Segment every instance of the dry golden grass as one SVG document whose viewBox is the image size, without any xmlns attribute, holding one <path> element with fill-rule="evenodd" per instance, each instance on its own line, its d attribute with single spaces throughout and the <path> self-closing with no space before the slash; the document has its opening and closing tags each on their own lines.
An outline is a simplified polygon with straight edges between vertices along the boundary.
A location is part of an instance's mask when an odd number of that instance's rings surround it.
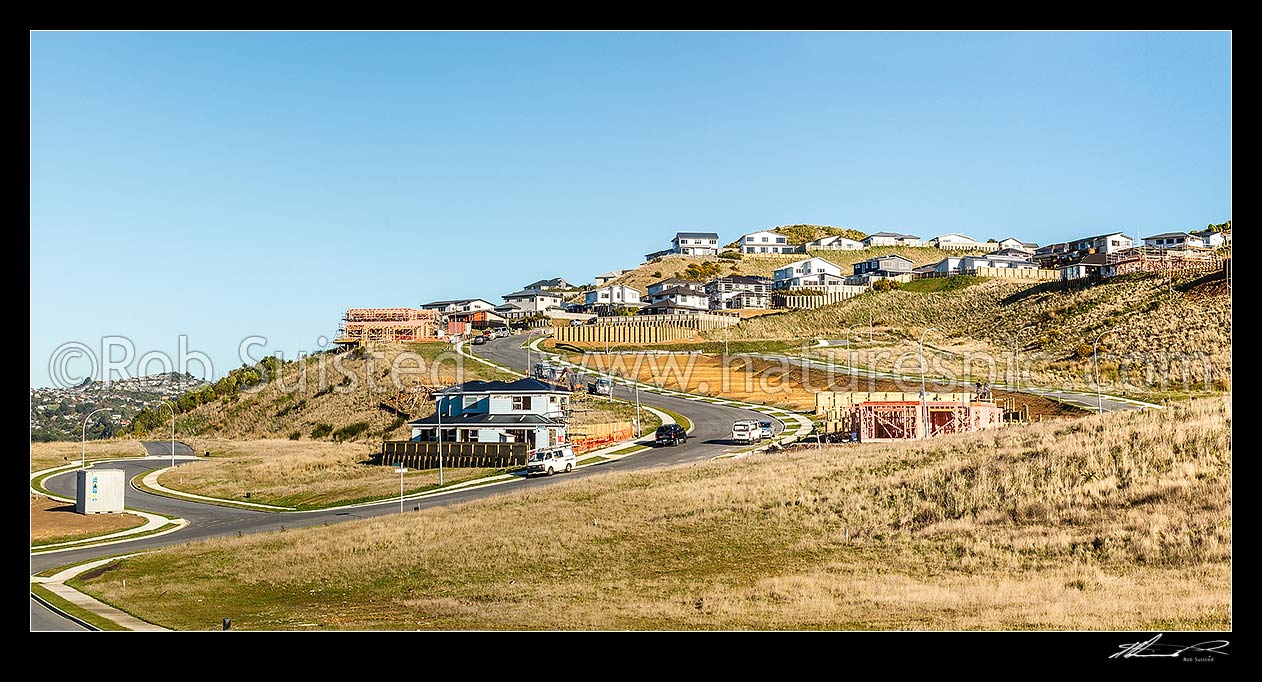
<svg viewBox="0 0 1262 682">
<path fill-rule="evenodd" d="M 676 390 L 776 406 L 799 411 L 812 411 L 815 406 L 815 393 L 822 390 L 845 391 L 882 391 L 919 390 L 919 384 L 902 386 L 891 380 L 853 376 L 841 371 L 830 375 L 824 371 L 808 370 L 772 361 L 734 356 L 726 368 L 719 357 L 698 354 L 644 355 L 621 354 L 608 356 L 594 353 L 572 359 L 602 371 L 609 369 L 622 376 L 635 376 L 641 381 Z M 1037 395 L 994 390 L 994 396 L 999 399 L 1015 396 L 1016 404 L 1028 406 L 1031 418 L 1070 416 L 1082 416 L 1085 412 Z M 938 385 L 931 380 L 926 383 L 929 390 L 952 391 L 967 390 L 947 385 Z"/>
<path fill-rule="evenodd" d="M 30 444 L 31 466 L 30 471 L 33 472 L 79 461 L 81 457 L 81 442 L 33 442 Z M 101 441 L 87 441 L 86 446 L 86 460 L 145 456 L 146 452 L 139 440 L 105 440 Z"/>
<path fill-rule="evenodd" d="M 83 590 L 150 621 L 182 629 L 214 629 L 226 615 L 244 629 L 748 629 L 1229 629 L 1231 589 L 1230 404 L 1211 398 L 1162 411 L 1120 413 L 943 438 L 927 443 L 832 447 L 642 472 L 613 473 L 447 507 L 320 528 L 199 542 L 140 556 L 77 583 Z M 539 517 L 563 522 L 523 524 Z"/>
<path fill-rule="evenodd" d="M 143 517 L 124 513 L 82 515 L 75 512 L 75 505 L 59 502 L 40 495 L 31 495 L 31 543 L 47 544 L 111 533 L 139 526 L 146 522 Z"/>
<path fill-rule="evenodd" d="M 219 498 L 302 508 L 310 508 L 398 495 L 399 477 L 391 466 L 366 464 L 377 448 L 370 444 L 275 440 L 233 441 L 218 439 L 194 438 L 189 440 L 196 452 L 211 451 L 212 458 L 183 465 L 159 476 L 159 483 L 172 489 Z M 405 474 L 405 490 L 412 493 L 438 484 L 438 470 L 416 470 Z M 496 473 L 495 469 L 446 469 L 444 479 L 448 484 Z"/>
<path fill-rule="evenodd" d="M 926 340 L 928 344 L 956 352 L 967 351 L 993 358 L 1000 371 L 1012 361 L 1014 333 L 1030 324 L 1020 337 L 1023 369 L 1031 384 L 1083 389 L 1093 387 L 1092 364 L 1073 355 L 1078 344 L 1090 344 L 1101 331 L 1112 330 L 1103 340 L 1106 354 L 1100 364 L 1102 382 L 1117 378 L 1120 359 L 1125 366 L 1124 375 L 1131 385 L 1116 388 L 1114 392 L 1203 392 L 1229 387 L 1231 370 L 1231 293 L 1223 287 L 1201 286 L 1189 288 L 1186 279 L 1172 284 L 1164 278 L 1119 279 L 1078 291 L 1051 291 L 1034 284 L 995 280 L 953 291 L 929 293 L 897 291 L 873 293 L 821 308 L 753 319 L 729 329 L 730 339 L 776 339 L 867 338 L 870 309 L 877 331 L 871 350 L 873 368 L 889 370 L 899 357 L 914 359 L 920 332 L 932 325 L 936 330 Z M 941 357 L 943 367 L 959 373 L 962 369 L 959 358 Z M 710 332 L 708 338 L 722 340 L 723 332 Z"/>
</svg>

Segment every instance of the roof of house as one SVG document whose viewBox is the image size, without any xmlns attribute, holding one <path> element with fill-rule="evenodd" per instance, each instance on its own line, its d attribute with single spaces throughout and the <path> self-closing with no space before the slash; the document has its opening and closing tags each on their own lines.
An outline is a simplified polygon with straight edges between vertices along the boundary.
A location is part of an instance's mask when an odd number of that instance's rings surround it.
<svg viewBox="0 0 1262 682">
<path fill-rule="evenodd" d="M 466 425 L 513 426 L 522 425 L 536 426 L 541 425 L 559 425 L 561 423 L 536 414 L 500 414 L 473 413 L 458 415 L 444 415 L 441 422 L 444 427 L 455 427 Z M 409 425 L 431 425 L 436 426 L 439 422 L 438 415 L 434 414 L 408 422 Z"/>
<path fill-rule="evenodd" d="M 985 256 L 1000 256 L 1015 257 L 1028 258 L 1029 254 L 1025 251 L 1008 247 L 1006 247 L 989 253 Z"/>
<path fill-rule="evenodd" d="M 540 280 L 524 286 L 524 290 L 538 289 L 545 286 L 559 287 L 569 285 L 563 278 L 558 277 L 553 279 Z"/>
<path fill-rule="evenodd" d="M 758 276 L 740 275 L 729 275 L 716 278 L 712 283 L 719 282 L 724 282 L 740 284 L 766 284 L 772 281 L 768 278 Z"/>
<path fill-rule="evenodd" d="M 1031 242 L 1025 242 L 1021 240 L 1014 237 L 1006 237 L 996 241 L 1000 242 L 1012 240 L 1017 241 L 1023 244 L 1024 246 L 1032 248 L 1036 248 L 1039 246 L 1035 243 Z"/>
<path fill-rule="evenodd" d="M 547 291 L 536 289 L 522 289 L 524 290 L 503 295 L 503 298 L 517 298 L 529 296 L 546 296 L 555 298 L 559 298 L 561 296 L 555 292 Z"/>
<path fill-rule="evenodd" d="M 816 256 L 813 257 L 793 262 L 780 267 L 781 268 L 776 268 L 776 272 L 788 268 L 793 268 L 804 263 L 811 261 L 821 261 L 839 269 L 841 267 L 824 258 Z"/>
<path fill-rule="evenodd" d="M 929 272 L 935 272 L 938 266 L 947 259 L 944 259 L 944 261 L 940 261 L 936 263 L 917 267 L 912 270 L 912 272 L 916 273 Z"/>
<path fill-rule="evenodd" d="M 879 232 L 868 235 L 865 239 L 870 239 L 874 237 L 884 237 L 901 238 L 907 236 L 898 233 L 886 232 Z"/>
<path fill-rule="evenodd" d="M 1194 236 L 1193 234 L 1185 232 L 1168 232 L 1145 237 L 1143 238 L 1146 240 L 1151 239 L 1168 238 L 1185 237 Z"/>
<path fill-rule="evenodd" d="M 960 237 L 968 241 L 977 241 L 972 238 L 968 236 L 961 233 L 947 233 L 933 238 L 933 239 L 940 240 L 945 237 L 952 237 L 950 236 Z"/>
<path fill-rule="evenodd" d="M 1108 256 L 1105 254 L 1097 253 L 1086 256 L 1070 265 L 1077 265 L 1100 266 L 1104 265 L 1108 263 Z"/>
<path fill-rule="evenodd" d="M 1069 243 L 1075 243 L 1085 241 L 1092 241 L 1116 235 L 1127 236 L 1123 231 L 1116 231 L 1115 232 L 1107 233 L 1073 240 Z"/>
<path fill-rule="evenodd" d="M 914 263 L 911 259 L 905 257 L 897 254 L 888 254 L 883 256 L 878 256 L 867 259 L 863 262 L 878 262 L 885 259 L 896 258 L 907 262 L 908 263 Z"/>
<path fill-rule="evenodd" d="M 437 391 L 437 393 L 448 395 L 455 395 L 477 393 L 481 394 L 498 393 L 566 393 L 556 389 L 550 385 L 532 378 L 522 378 L 511 382 L 499 381 L 483 381 L 477 380 L 469 381 Z"/>
<path fill-rule="evenodd" d="M 706 308 L 679 304 L 672 301 L 667 300 L 651 304 L 641 309 L 641 311 L 668 310 L 676 309 L 692 311 L 706 310 Z"/>
<path fill-rule="evenodd" d="M 433 301 L 428 303 L 422 304 L 422 308 L 425 308 L 435 306 L 444 306 L 454 304 L 466 303 L 479 300 L 489 304 L 491 302 L 478 298 L 468 298 L 466 299 L 460 299 Z"/>
<path fill-rule="evenodd" d="M 704 294 L 692 288 L 676 287 L 672 287 L 667 289 L 661 290 L 653 294 L 653 296 L 666 296 L 679 295 L 704 296 Z"/>
<path fill-rule="evenodd" d="M 1042 254 L 1049 253 L 1060 250 L 1067 250 L 1068 246 L 1068 242 L 1063 242 L 1059 243 L 1051 243 L 1037 248 L 1036 253 Z"/>
<path fill-rule="evenodd" d="M 626 270 L 613 270 L 608 272 L 600 274 L 594 277 L 598 279 L 605 278 L 615 278 L 628 271 Z"/>
<path fill-rule="evenodd" d="M 718 239 L 718 234 L 711 232 L 676 232 L 676 238 L 701 239 Z"/>
</svg>

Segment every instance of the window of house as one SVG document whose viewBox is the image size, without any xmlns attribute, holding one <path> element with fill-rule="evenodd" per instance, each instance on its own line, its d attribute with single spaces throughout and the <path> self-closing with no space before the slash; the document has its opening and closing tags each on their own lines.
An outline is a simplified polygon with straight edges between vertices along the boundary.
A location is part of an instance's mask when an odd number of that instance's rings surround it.
<svg viewBox="0 0 1262 682">
<path fill-rule="evenodd" d="M 465 442 L 478 442 L 479 432 L 480 431 L 471 429 L 466 431 Z"/>
<path fill-rule="evenodd" d="M 478 396 L 463 396 L 462 406 L 464 409 L 468 409 L 476 405 L 478 401 Z"/>
<path fill-rule="evenodd" d="M 513 396 L 512 401 L 512 410 L 531 410 L 531 396 Z"/>
<path fill-rule="evenodd" d="M 749 236 L 745 238 L 746 243 L 747 242 L 754 242 L 755 240 L 755 238 L 751 236 Z"/>
</svg>

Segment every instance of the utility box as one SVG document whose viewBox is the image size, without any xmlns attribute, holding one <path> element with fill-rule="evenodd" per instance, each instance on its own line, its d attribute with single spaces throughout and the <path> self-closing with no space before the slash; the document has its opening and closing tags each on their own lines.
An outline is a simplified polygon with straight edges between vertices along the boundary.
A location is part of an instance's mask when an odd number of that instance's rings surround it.
<svg viewBox="0 0 1262 682">
<path fill-rule="evenodd" d="M 77 471 L 76 512 L 82 514 L 121 513 L 124 508 L 125 471 L 116 469 L 86 469 Z"/>
</svg>

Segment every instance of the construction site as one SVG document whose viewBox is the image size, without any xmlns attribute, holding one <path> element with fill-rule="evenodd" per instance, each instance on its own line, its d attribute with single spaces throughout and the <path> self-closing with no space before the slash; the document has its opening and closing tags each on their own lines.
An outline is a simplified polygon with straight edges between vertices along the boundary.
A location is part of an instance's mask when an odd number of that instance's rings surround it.
<svg viewBox="0 0 1262 682">
<path fill-rule="evenodd" d="M 433 341 L 443 338 L 438 311 L 406 308 L 353 308 L 347 310 L 343 318 L 339 335 L 333 342 L 342 345 L 362 345 L 372 342 L 410 342 Z"/>
<path fill-rule="evenodd" d="M 837 392 L 821 391 L 816 394 L 816 415 L 823 418 L 823 433 L 839 434 L 861 442 L 887 442 L 931 438 L 948 434 L 972 432 L 1003 427 L 1007 421 L 1022 421 L 1022 412 L 1002 403 L 967 392 L 953 393 L 927 392 L 922 400 L 920 392 Z"/>
</svg>

